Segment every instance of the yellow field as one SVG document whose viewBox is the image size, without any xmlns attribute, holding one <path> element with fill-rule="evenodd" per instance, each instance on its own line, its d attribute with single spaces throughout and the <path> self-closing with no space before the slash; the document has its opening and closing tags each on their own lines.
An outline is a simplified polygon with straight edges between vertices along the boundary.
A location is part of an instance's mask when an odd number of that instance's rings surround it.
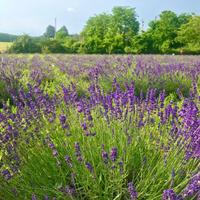
<svg viewBox="0 0 200 200">
<path fill-rule="evenodd" d="M 0 42 L 0 52 L 3 52 L 7 50 L 12 44 L 12 42 Z"/>
</svg>

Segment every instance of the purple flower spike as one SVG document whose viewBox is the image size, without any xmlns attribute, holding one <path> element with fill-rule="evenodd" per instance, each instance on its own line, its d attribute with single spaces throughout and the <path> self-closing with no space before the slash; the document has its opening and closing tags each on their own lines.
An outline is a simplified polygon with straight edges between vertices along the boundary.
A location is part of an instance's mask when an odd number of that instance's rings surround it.
<svg viewBox="0 0 200 200">
<path fill-rule="evenodd" d="M 118 163 L 119 165 L 120 174 L 123 174 L 124 172 L 124 165 L 123 161 L 121 161 Z"/>
<path fill-rule="evenodd" d="M 65 191 L 69 196 L 73 196 L 76 192 L 76 191 L 74 187 L 75 186 L 66 186 Z"/>
<path fill-rule="evenodd" d="M 85 164 L 87 169 L 92 173 L 93 172 L 93 168 L 91 164 L 89 162 L 85 162 L 87 163 Z"/>
<path fill-rule="evenodd" d="M 132 200 L 136 200 L 138 196 L 138 194 L 135 188 L 136 187 L 134 187 L 132 182 L 129 182 L 128 185 L 128 189 L 131 199 Z"/>
<path fill-rule="evenodd" d="M 46 195 L 45 194 L 44 200 L 49 200 L 49 197 Z"/>
<path fill-rule="evenodd" d="M 62 125 L 65 124 L 66 120 L 66 116 L 64 115 L 60 115 L 60 121 Z"/>
<path fill-rule="evenodd" d="M 65 158 L 65 160 L 70 168 L 72 167 L 72 161 L 70 156 L 66 155 Z"/>
<path fill-rule="evenodd" d="M 79 113 L 83 112 L 83 104 L 80 102 L 78 102 L 77 105 L 77 110 Z"/>
<path fill-rule="evenodd" d="M 58 155 L 58 151 L 54 149 L 53 152 L 52 152 L 54 157 L 57 157 Z"/>
<path fill-rule="evenodd" d="M 75 155 L 77 158 L 77 160 L 81 162 L 83 160 L 82 157 L 79 143 L 77 142 L 76 141 L 74 147 L 75 145 Z"/>
<path fill-rule="evenodd" d="M 110 156 L 111 161 L 115 162 L 117 158 L 117 149 L 118 148 L 114 147 L 111 149 Z"/>
<path fill-rule="evenodd" d="M 162 200 L 183 200 L 182 196 L 181 195 L 177 195 L 174 191 L 173 189 L 166 189 L 168 190 L 164 190 L 162 198 Z"/>
<path fill-rule="evenodd" d="M 3 170 L 2 173 L 2 174 L 6 181 L 7 180 L 8 180 L 12 177 L 9 171 L 10 170 L 5 169 L 7 170 Z"/>
<path fill-rule="evenodd" d="M 37 200 L 36 196 L 33 194 L 31 198 L 31 200 Z"/>
<path fill-rule="evenodd" d="M 85 122 L 81 124 L 83 130 L 87 130 L 87 124 Z"/>
<path fill-rule="evenodd" d="M 199 196 L 200 194 L 200 173 L 196 175 L 192 178 L 187 186 L 184 191 L 183 194 L 184 197 L 191 197 L 198 194 Z"/>
<path fill-rule="evenodd" d="M 109 163 L 108 162 L 108 153 L 107 152 L 103 150 L 102 153 L 102 158 L 105 164 Z"/>
</svg>

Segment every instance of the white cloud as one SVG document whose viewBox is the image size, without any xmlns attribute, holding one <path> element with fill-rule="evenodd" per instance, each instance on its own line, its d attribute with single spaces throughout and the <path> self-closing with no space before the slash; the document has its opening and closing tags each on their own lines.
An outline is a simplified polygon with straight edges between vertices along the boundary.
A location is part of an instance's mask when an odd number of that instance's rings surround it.
<svg viewBox="0 0 200 200">
<path fill-rule="evenodd" d="M 75 12 L 75 8 L 69 7 L 67 9 L 68 12 Z"/>
</svg>

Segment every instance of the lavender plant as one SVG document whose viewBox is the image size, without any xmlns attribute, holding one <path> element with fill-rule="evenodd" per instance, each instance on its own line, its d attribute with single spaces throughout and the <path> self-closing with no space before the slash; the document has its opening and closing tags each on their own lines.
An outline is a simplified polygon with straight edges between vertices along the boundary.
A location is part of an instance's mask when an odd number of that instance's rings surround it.
<svg viewBox="0 0 200 200">
<path fill-rule="evenodd" d="M 119 56 L 65 56 L 57 55 L 44 57 L 36 56 L 27 59 L 7 57 L 7 63 L 13 62 L 12 58 L 21 63 L 22 76 L 18 78 L 20 85 L 16 93 L 10 93 L 13 104 L 4 102 L 0 114 L 0 199 L 8 200 L 13 199 L 113 199 L 163 200 L 196 199 L 200 197 L 199 165 L 200 151 L 200 122 L 199 111 L 200 107 L 199 86 L 199 66 L 198 57 L 178 58 L 149 56 L 145 57 Z M 142 91 L 138 84 L 143 78 L 146 82 L 146 91 Z M 164 83 L 179 79 L 171 94 L 171 86 Z M 185 86 L 187 90 L 187 94 L 182 91 Z M 172 97 L 177 94 L 177 99 Z M 9 63 L 5 66 L 9 68 Z M 80 96 L 80 87 L 82 92 Z"/>
</svg>

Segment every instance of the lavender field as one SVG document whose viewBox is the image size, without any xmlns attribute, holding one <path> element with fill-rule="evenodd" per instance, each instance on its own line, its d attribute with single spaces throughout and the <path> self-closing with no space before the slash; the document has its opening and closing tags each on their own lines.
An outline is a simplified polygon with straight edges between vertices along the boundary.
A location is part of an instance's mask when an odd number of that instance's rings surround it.
<svg viewBox="0 0 200 200">
<path fill-rule="evenodd" d="M 0 55 L 0 200 L 66 200 L 71 199 L 80 200 L 200 200 L 200 56 L 176 56 L 142 55 L 138 56 L 84 55 L 25 55 Z"/>
</svg>

